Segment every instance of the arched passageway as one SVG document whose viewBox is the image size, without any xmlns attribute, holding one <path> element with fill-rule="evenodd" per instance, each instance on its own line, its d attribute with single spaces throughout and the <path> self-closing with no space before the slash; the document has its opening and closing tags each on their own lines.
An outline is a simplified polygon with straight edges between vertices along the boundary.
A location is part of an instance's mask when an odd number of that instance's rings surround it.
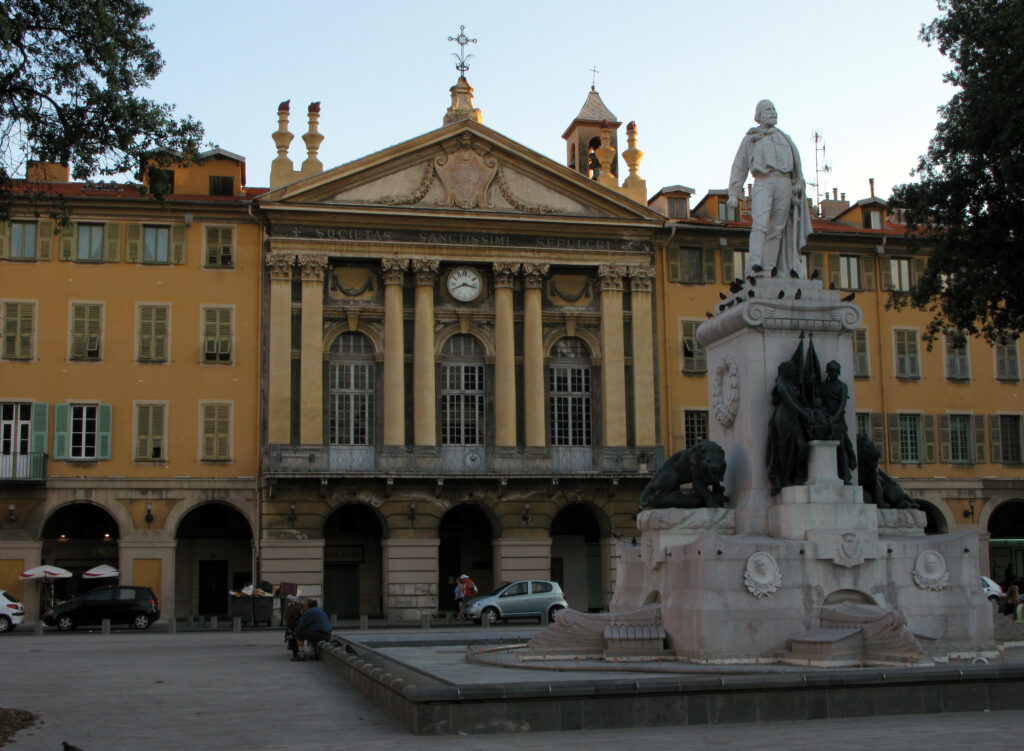
<svg viewBox="0 0 1024 751">
<path fill-rule="evenodd" d="M 176 617 L 199 615 L 228 616 L 228 599 L 230 590 L 239 590 L 252 582 L 252 554 L 253 534 L 248 522 L 241 512 L 226 503 L 213 502 L 201 505 L 188 512 L 178 524 L 175 585 Z"/>
<path fill-rule="evenodd" d="M 1014 584 L 1024 584 L 1024 500 L 1013 499 L 1002 503 L 992 512 L 988 522 L 990 563 L 990 576 L 1005 587 Z"/>
<path fill-rule="evenodd" d="M 379 617 L 382 613 L 382 527 L 376 513 L 366 505 L 353 503 L 341 506 L 329 515 L 324 526 L 324 576 L 323 607 L 327 613 L 343 618 L 355 618 L 361 615 Z"/>
<path fill-rule="evenodd" d="M 603 588 L 600 539 L 601 535 L 599 522 L 593 509 L 583 503 L 573 503 L 561 509 L 553 519 L 550 531 L 552 540 L 551 555 L 551 578 L 560 584 L 571 608 L 584 611 L 597 611 L 603 608 Z"/>
<path fill-rule="evenodd" d="M 948 526 L 945 518 L 940 510 L 934 505 L 922 499 L 914 499 L 920 509 L 925 512 L 926 518 L 926 526 L 924 531 L 926 535 L 945 534 L 948 532 Z"/>
<path fill-rule="evenodd" d="M 42 535 L 42 561 L 68 570 L 73 574 L 73 578 L 54 580 L 52 594 L 56 600 L 67 600 L 99 585 L 116 583 L 116 580 L 84 580 L 81 575 L 87 570 L 103 563 L 118 568 L 118 548 L 119 530 L 116 520 L 102 507 L 89 503 L 78 502 L 60 507 L 50 515 L 43 526 Z"/>
<path fill-rule="evenodd" d="M 464 572 L 473 579 L 481 594 L 490 592 L 496 584 L 493 579 L 493 528 L 486 514 L 480 507 L 470 504 L 460 504 L 449 510 L 441 519 L 438 532 L 439 540 L 439 610 L 456 610 L 454 590 L 458 576 Z"/>
</svg>

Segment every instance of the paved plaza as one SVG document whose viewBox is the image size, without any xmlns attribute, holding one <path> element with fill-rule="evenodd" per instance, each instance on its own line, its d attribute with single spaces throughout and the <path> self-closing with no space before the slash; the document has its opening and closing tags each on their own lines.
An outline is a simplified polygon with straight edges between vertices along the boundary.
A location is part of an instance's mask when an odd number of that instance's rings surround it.
<svg viewBox="0 0 1024 751">
<path fill-rule="evenodd" d="M 1024 723 L 1024 711 L 994 712 L 628 730 L 576 731 L 454 737 L 419 737 L 409 734 L 320 662 L 292 663 L 280 630 L 259 629 L 242 631 L 163 633 L 157 631 L 36 635 L 20 631 L 0 637 L 0 706 L 28 710 L 40 716 L 38 725 L 18 733 L 6 747 L 20 751 L 59 751 L 65 741 L 86 751 L 273 749 L 488 749 L 598 749 L 645 745 L 653 749 L 714 747 L 722 749 L 853 750 L 1001 749 L 1012 743 Z"/>
</svg>

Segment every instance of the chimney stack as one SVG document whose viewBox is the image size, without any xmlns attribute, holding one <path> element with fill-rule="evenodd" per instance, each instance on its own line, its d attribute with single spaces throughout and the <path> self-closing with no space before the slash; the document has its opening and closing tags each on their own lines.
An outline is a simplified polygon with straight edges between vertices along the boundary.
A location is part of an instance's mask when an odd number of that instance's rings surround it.
<svg viewBox="0 0 1024 751">
<path fill-rule="evenodd" d="M 869 179 L 870 195 L 872 198 L 875 197 L 874 182 L 874 177 L 870 178 Z"/>
</svg>

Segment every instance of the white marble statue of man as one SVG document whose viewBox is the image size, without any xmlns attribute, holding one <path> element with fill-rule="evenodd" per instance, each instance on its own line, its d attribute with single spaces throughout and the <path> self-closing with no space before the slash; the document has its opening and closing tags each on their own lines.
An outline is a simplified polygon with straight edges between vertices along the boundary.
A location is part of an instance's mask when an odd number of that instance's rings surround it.
<svg viewBox="0 0 1024 751">
<path fill-rule="evenodd" d="M 799 153 L 791 138 L 776 127 L 777 113 L 771 100 L 762 100 L 757 105 L 754 119 L 759 126 L 749 129 L 742 141 L 732 166 L 728 191 L 728 207 L 736 208 L 748 173 L 753 174 L 754 182 L 751 199 L 752 228 L 749 240 L 749 257 L 745 275 L 762 275 L 774 272 L 779 276 L 803 276 L 800 260 L 800 249 L 805 246 L 811 227 Z"/>
</svg>

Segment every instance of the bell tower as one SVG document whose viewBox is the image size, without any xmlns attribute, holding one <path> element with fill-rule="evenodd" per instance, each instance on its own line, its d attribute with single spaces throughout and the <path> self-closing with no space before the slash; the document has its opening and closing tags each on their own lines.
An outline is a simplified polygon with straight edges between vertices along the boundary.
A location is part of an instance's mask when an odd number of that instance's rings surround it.
<svg viewBox="0 0 1024 751">
<path fill-rule="evenodd" d="M 608 169 L 610 165 L 602 165 L 596 155 L 597 150 L 602 147 L 601 131 L 603 122 L 611 133 L 610 147 L 618 154 L 617 131 L 621 124 L 616 117 L 605 105 L 593 84 L 585 102 L 579 113 L 562 135 L 567 142 L 566 165 L 586 177 L 597 179 L 601 171 Z M 618 159 L 612 158 L 610 168 L 611 173 L 617 180 L 618 172 Z"/>
</svg>

